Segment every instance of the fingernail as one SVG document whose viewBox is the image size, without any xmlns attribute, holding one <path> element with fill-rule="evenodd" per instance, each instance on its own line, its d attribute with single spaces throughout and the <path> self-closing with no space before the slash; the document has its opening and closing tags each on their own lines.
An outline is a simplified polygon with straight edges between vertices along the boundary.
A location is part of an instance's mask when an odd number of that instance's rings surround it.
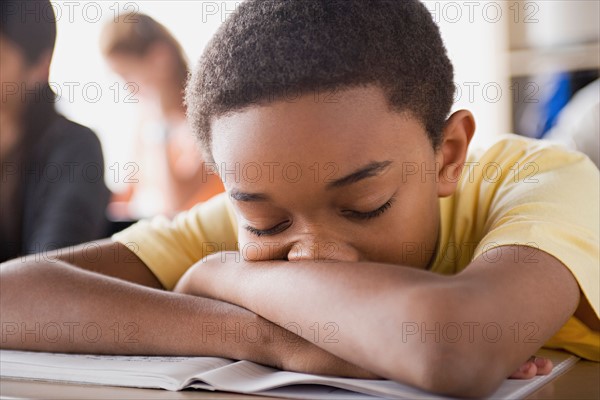
<svg viewBox="0 0 600 400">
<path fill-rule="evenodd" d="M 538 367 L 542 367 L 546 365 L 546 359 L 542 358 L 536 358 L 534 361 L 536 366 Z"/>
<path fill-rule="evenodd" d="M 526 373 L 531 368 L 531 364 L 528 362 L 521 366 L 519 371 L 523 373 Z"/>
</svg>

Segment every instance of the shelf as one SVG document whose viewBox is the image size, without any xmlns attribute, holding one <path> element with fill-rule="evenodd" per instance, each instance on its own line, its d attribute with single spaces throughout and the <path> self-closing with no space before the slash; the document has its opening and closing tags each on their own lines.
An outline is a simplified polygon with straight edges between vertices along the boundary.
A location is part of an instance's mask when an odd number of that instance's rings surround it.
<svg viewBox="0 0 600 400">
<path fill-rule="evenodd" d="M 509 52 L 510 73 L 512 77 L 527 76 L 564 71 L 574 71 L 581 70 L 600 69 L 600 43 L 583 44 L 556 48 L 542 49 L 530 49 L 514 50 Z"/>
</svg>

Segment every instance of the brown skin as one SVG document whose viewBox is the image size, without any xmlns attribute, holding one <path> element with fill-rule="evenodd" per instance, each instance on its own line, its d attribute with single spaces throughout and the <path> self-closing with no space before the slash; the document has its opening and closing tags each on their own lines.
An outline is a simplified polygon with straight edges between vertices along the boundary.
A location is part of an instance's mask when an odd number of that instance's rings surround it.
<svg viewBox="0 0 600 400">
<path fill-rule="evenodd" d="M 175 290 L 236 303 L 280 325 L 292 321 L 300 325 L 303 338 L 314 337 L 314 323 L 334 322 L 338 330 L 337 342 L 317 343 L 326 350 L 376 374 L 441 393 L 464 396 L 488 395 L 508 376 L 526 378 L 550 372 L 552 365 L 546 360 L 524 362 L 567 321 L 579 303 L 579 287 L 567 268 L 548 254 L 537 250 L 535 265 L 525 261 L 533 249 L 519 246 L 499 248 L 475 260 L 464 272 L 450 278 L 426 271 L 433 255 L 406 257 L 402 249 L 404 243 L 415 243 L 427 249 L 435 248 L 439 221 L 438 198 L 453 194 L 475 127 L 470 112 L 458 111 L 447 120 L 442 147 L 434 152 L 422 125 L 409 114 L 390 110 L 380 88 L 370 87 L 341 91 L 335 103 L 317 103 L 311 94 L 292 102 L 280 101 L 234 113 L 213 121 L 213 155 L 237 213 L 240 246 L 244 260 L 236 263 L 217 255 L 199 263 L 185 274 Z M 506 333 L 514 323 L 534 322 L 539 329 L 535 343 L 515 342 L 512 336 L 504 334 L 496 344 L 482 339 L 467 342 L 466 335 L 456 343 L 421 339 L 418 335 L 399 340 L 406 321 L 433 324 L 497 322 Z M 374 162 L 388 163 L 364 179 L 346 179 Z M 405 175 L 402 168 L 411 164 L 434 172 L 421 179 L 421 174 Z M 232 176 L 236 162 L 244 172 L 244 166 L 254 165 L 254 170 Z M 292 163 L 299 167 L 282 174 L 283 166 Z M 255 163 L 264 166 L 259 180 Z M 315 180 L 315 165 L 321 174 Z M 266 165 L 280 166 L 271 171 Z"/>
<path fill-rule="evenodd" d="M 456 165 L 464 161 L 466 149 L 474 128 L 473 118 L 466 112 L 457 113 L 449 122 L 453 136 L 448 138 L 441 152 L 435 153 L 420 123 L 408 115 L 389 111 L 383 97 L 373 90 L 356 89 L 339 96 L 337 103 L 316 103 L 310 94 L 295 102 L 279 102 L 266 107 L 258 107 L 217 120 L 213 125 L 213 155 L 218 166 L 227 166 L 230 172 L 236 163 L 242 165 L 277 163 L 271 178 L 266 167 L 262 168 L 262 179 L 256 181 L 254 172 L 249 167 L 237 182 L 232 175 L 221 175 L 227 190 L 255 194 L 262 193 L 270 198 L 264 201 L 234 201 L 240 222 L 238 236 L 242 249 L 249 241 L 263 246 L 260 254 L 247 254 L 248 259 L 254 261 L 286 258 L 290 260 L 313 259 L 314 244 L 336 243 L 337 248 L 322 248 L 321 257 L 329 255 L 339 261 L 372 261 L 425 268 L 431 260 L 418 254 L 406 258 L 400 243 L 421 243 L 428 249 L 435 249 L 439 220 L 438 196 L 451 195 L 456 183 L 438 182 L 431 178 L 421 182 L 421 174 L 406 174 L 408 166 L 425 164 L 430 169 L 445 167 L 444 176 L 453 177 L 461 171 Z M 327 188 L 336 179 L 347 176 L 374 162 L 390 162 L 389 166 L 379 171 L 377 176 L 339 187 Z M 275 235 L 256 236 L 244 229 L 246 225 L 262 230 L 294 221 L 291 227 Z M 393 204 L 379 217 L 363 220 L 355 212 L 374 211 L 393 197 Z M 284 165 L 300 165 L 301 177 L 296 183 L 296 169 L 290 166 L 284 176 Z M 263 244 L 268 242 L 278 242 L 271 252 Z"/>
<path fill-rule="evenodd" d="M 0 319 L 3 337 L 0 348 L 74 353 L 202 356 L 216 356 L 254 361 L 284 369 L 325 374 L 374 378 L 373 374 L 349 363 L 241 307 L 210 299 L 164 291 L 160 283 L 141 260 L 124 245 L 106 240 L 35 255 L 0 264 Z M 260 336 L 253 333 L 223 336 L 222 323 L 231 332 L 237 326 L 260 326 Z M 101 334 L 97 341 L 86 340 L 82 327 L 92 323 L 99 327 Z M 55 330 L 49 341 L 43 333 L 44 327 L 59 326 L 61 330 L 60 340 L 54 341 Z M 23 326 L 31 332 L 37 324 L 39 333 L 22 336 Z M 88 333 L 93 337 L 96 333 L 93 327 Z"/>
</svg>

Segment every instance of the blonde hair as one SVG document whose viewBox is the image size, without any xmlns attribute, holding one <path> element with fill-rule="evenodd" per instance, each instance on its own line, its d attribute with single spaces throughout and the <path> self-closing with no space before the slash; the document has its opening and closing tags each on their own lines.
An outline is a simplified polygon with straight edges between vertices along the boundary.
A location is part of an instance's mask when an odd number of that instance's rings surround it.
<svg viewBox="0 0 600 400">
<path fill-rule="evenodd" d="M 185 86 L 189 72 L 187 59 L 181 46 L 169 31 L 161 24 L 149 16 L 144 14 L 136 13 L 125 13 L 119 15 L 104 26 L 100 40 L 100 48 L 105 58 L 118 55 L 141 57 L 145 56 L 152 45 L 159 44 L 166 45 L 171 52 L 176 62 L 176 68 L 177 80 L 183 90 Z"/>
</svg>

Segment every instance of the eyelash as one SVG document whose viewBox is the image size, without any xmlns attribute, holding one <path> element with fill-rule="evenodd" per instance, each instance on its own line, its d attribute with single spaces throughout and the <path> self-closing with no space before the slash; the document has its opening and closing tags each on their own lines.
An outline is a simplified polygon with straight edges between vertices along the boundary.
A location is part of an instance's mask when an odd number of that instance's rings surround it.
<svg viewBox="0 0 600 400">
<path fill-rule="evenodd" d="M 285 221 L 271 228 L 265 230 L 261 230 L 247 225 L 244 228 L 249 232 L 254 235 L 259 237 L 265 235 L 267 236 L 276 234 L 283 230 L 282 225 L 286 224 L 290 221 Z"/>
<path fill-rule="evenodd" d="M 347 210 L 346 212 L 350 214 L 350 217 L 362 220 L 369 220 L 380 216 L 390 208 L 395 200 L 395 196 L 390 198 L 387 202 L 375 210 L 367 212 L 359 212 Z M 281 229 L 282 225 L 286 224 L 290 221 L 285 221 L 269 229 L 263 230 L 258 229 L 251 226 L 246 225 L 244 228 L 249 232 L 254 235 L 258 237 L 263 236 L 267 236 L 277 234 L 284 229 Z"/>
<path fill-rule="evenodd" d="M 351 217 L 363 220 L 367 220 L 381 216 L 381 215 L 391 207 L 395 199 L 395 195 L 394 197 L 390 198 L 387 202 L 380 207 L 375 210 L 367 212 L 360 212 L 352 211 L 348 210 L 347 212 Z"/>
</svg>

